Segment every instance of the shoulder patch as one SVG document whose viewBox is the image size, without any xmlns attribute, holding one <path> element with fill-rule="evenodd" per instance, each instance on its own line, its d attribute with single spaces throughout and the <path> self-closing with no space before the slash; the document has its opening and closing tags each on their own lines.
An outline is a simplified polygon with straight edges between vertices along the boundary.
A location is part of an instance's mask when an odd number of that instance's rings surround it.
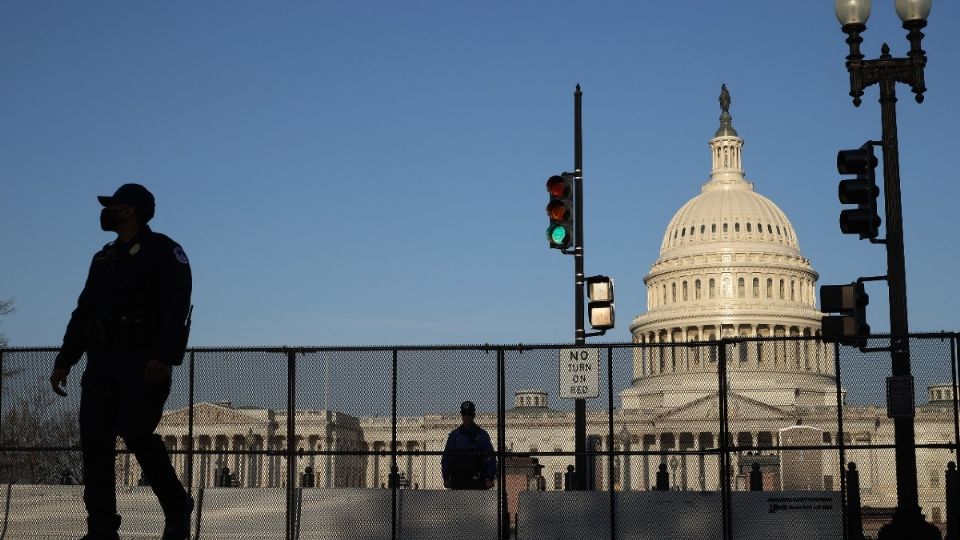
<svg viewBox="0 0 960 540">
<path fill-rule="evenodd" d="M 189 264 L 189 259 L 184 251 L 181 246 L 176 246 L 173 250 L 174 255 L 179 262 L 183 264 Z"/>
</svg>

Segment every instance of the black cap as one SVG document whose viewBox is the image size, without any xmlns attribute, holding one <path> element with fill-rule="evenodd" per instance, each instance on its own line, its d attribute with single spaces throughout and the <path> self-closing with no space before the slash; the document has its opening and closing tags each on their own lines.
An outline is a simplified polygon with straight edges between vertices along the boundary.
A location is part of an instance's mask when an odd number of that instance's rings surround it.
<svg viewBox="0 0 960 540">
<path fill-rule="evenodd" d="M 461 415 L 475 416 L 475 406 L 473 402 L 469 401 L 464 401 L 460 407 L 460 411 Z"/>
<path fill-rule="evenodd" d="M 112 196 L 98 196 L 97 199 L 104 207 L 120 204 L 126 204 L 131 206 L 137 210 L 138 217 L 145 223 L 153 217 L 155 208 L 155 201 L 154 197 L 150 191 L 140 184 L 129 183 L 120 186 Z"/>
</svg>

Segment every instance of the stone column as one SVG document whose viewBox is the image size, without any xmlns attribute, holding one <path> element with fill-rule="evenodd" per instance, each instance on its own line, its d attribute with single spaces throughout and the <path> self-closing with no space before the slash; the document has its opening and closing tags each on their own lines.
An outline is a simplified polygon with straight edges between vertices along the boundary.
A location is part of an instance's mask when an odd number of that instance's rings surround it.
<svg viewBox="0 0 960 540">
<path fill-rule="evenodd" d="M 411 483 L 412 488 L 413 470 L 413 458 L 412 454 L 408 454 L 406 457 L 405 473 L 407 478 Z M 413 452 L 417 444 L 417 441 L 408 441 L 406 444 L 406 450 L 409 452 Z"/>
<path fill-rule="evenodd" d="M 651 490 L 650 457 L 647 453 L 642 456 L 642 468 L 643 490 Z M 641 436 L 641 447 L 644 452 L 649 451 L 656 442 L 656 434 L 645 434 Z"/>
<path fill-rule="evenodd" d="M 337 485 L 339 461 L 338 457 L 328 453 L 326 461 L 327 464 L 325 478 L 325 487 L 336 487 Z M 328 441 L 329 439 L 328 449 L 334 451 L 340 447 L 338 434 L 333 430 L 333 426 L 331 426 Z"/>
<path fill-rule="evenodd" d="M 631 456 L 628 454 L 624 454 L 621 459 L 621 487 L 622 491 L 630 491 L 632 487 L 631 484 Z M 632 445 L 631 436 L 628 434 L 622 441 L 622 447 L 625 452 L 628 452 L 632 450 Z"/>
<path fill-rule="evenodd" d="M 698 455 L 698 484 L 700 491 L 704 491 L 707 489 L 706 482 L 706 466 L 704 453 L 703 454 Z M 706 442 L 703 438 L 699 433 L 696 439 L 697 450 L 703 450 L 708 447 Z"/>
<path fill-rule="evenodd" d="M 681 461 L 680 470 L 680 477 L 679 481 L 680 489 L 686 491 L 689 485 L 688 480 L 688 459 L 690 456 L 684 454 L 680 456 Z M 681 433 L 678 439 L 678 449 L 687 451 L 695 449 L 696 441 L 692 433 Z"/>
</svg>

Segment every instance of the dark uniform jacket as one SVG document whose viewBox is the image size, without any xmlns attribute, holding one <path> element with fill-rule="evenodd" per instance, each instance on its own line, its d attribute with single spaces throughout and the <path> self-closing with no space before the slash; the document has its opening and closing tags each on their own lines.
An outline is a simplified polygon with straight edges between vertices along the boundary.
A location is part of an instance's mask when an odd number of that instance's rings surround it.
<svg viewBox="0 0 960 540">
<path fill-rule="evenodd" d="M 169 365 L 178 365 L 182 363 L 187 337 L 186 319 L 189 311 L 192 280 L 188 258 L 181 247 L 170 238 L 143 226 L 138 235 L 127 243 L 111 242 L 93 257 L 87 280 L 67 327 L 62 346 L 55 363 L 56 367 L 68 367 L 77 363 L 85 351 L 93 359 L 102 351 L 134 351 L 146 359 L 154 358 Z"/>
<path fill-rule="evenodd" d="M 489 435 L 486 431 L 475 424 L 468 426 L 460 426 L 449 433 L 441 461 L 441 471 L 443 478 L 452 480 L 455 488 L 469 487 L 474 488 L 485 488 L 485 480 L 492 480 L 496 477 L 497 465 L 494 450 Z"/>
</svg>

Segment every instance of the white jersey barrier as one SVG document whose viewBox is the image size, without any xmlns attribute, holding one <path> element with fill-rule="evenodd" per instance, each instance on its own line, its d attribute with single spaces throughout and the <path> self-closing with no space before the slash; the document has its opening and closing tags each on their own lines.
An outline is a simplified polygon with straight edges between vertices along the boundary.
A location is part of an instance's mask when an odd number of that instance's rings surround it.
<svg viewBox="0 0 960 540">
<path fill-rule="evenodd" d="M 731 523 L 732 537 L 737 540 L 838 540 L 842 539 L 841 505 L 839 492 L 804 491 L 800 492 L 769 492 L 732 492 L 731 497 Z M 645 491 L 641 492 L 619 492 L 615 494 L 616 530 L 618 540 L 709 540 L 722 538 L 722 511 L 720 494 L 716 492 Z M 605 492 L 539 492 L 527 491 L 519 493 L 517 535 L 518 540 L 554 540 L 558 538 L 610 538 L 609 494 Z"/>
</svg>

